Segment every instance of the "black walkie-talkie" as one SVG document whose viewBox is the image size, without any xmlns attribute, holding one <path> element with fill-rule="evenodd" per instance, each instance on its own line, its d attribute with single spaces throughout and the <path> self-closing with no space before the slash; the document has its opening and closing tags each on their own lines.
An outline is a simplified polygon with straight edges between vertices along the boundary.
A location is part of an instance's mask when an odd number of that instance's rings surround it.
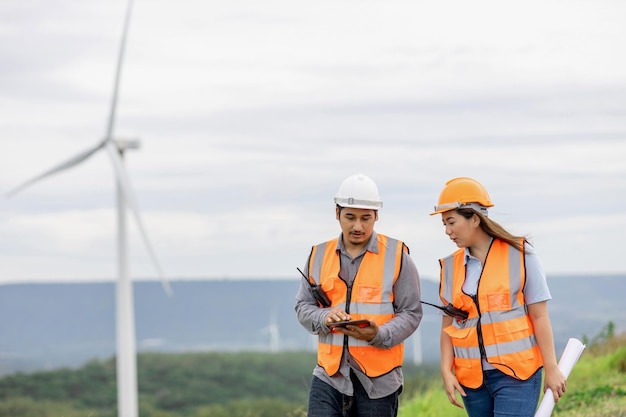
<svg viewBox="0 0 626 417">
<path fill-rule="evenodd" d="M 467 320 L 469 313 L 466 311 L 462 310 L 455 307 L 450 303 L 444 307 L 429 303 L 430 302 L 421 301 L 421 303 L 429 305 L 434 307 L 444 312 L 448 316 L 462 320 Z"/>
<path fill-rule="evenodd" d="M 311 283 L 304 273 L 298 268 L 297 269 L 301 274 L 303 278 L 310 285 L 314 297 L 318 302 L 321 306 L 326 308 L 331 306 L 331 301 L 322 289 L 320 285 Z"/>
</svg>

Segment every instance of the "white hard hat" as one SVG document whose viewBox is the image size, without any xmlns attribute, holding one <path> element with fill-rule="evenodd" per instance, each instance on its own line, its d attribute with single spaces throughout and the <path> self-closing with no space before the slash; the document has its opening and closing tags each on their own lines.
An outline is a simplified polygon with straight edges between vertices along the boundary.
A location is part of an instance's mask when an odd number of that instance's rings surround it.
<svg viewBox="0 0 626 417">
<path fill-rule="evenodd" d="M 335 196 L 334 201 L 339 206 L 343 207 L 378 210 L 382 207 L 382 202 L 379 195 L 377 187 L 372 179 L 362 174 L 355 174 L 345 179 L 340 186 L 339 190 Z"/>
</svg>

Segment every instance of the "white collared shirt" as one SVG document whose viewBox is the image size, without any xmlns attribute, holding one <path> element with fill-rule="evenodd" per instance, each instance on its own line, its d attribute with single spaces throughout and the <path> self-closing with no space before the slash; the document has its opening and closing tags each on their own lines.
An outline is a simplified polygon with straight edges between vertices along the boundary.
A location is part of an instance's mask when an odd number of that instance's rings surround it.
<svg viewBox="0 0 626 417">
<path fill-rule="evenodd" d="M 548 286 L 543 266 L 533 247 L 526 243 L 525 247 L 526 251 L 525 256 L 526 282 L 523 291 L 526 305 L 546 301 L 552 299 Z M 483 266 L 479 259 L 471 255 L 468 248 L 465 248 L 465 256 L 466 274 L 465 281 L 463 285 L 463 292 L 471 296 L 476 295 L 478 286 Z"/>
</svg>

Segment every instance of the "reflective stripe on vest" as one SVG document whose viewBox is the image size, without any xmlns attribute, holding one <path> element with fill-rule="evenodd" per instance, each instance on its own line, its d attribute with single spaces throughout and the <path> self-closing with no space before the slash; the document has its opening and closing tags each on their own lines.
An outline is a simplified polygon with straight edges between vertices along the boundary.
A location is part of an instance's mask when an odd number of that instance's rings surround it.
<svg viewBox="0 0 626 417">
<path fill-rule="evenodd" d="M 319 283 L 331 301 L 331 307 L 339 307 L 348 312 L 353 319 L 368 319 L 380 326 L 394 317 L 393 300 L 394 302 L 393 286 L 400 272 L 402 253 L 405 248 L 404 244 L 400 241 L 378 234 L 378 254 L 367 251 L 364 255 L 352 285 L 351 296 L 348 303 L 348 288 L 346 282 L 339 277 L 340 267 L 340 256 L 337 251 L 337 238 L 313 247 L 309 263 L 310 276 Z M 403 357 L 403 343 L 387 349 L 382 349 L 371 346 L 367 341 L 357 339 L 338 333 L 329 333 L 318 337 L 318 362 L 330 376 L 339 370 L 345 339 L 352 357 L 366 375 L 374 377 L 382 375 L 401 365 Z"/>
<path fill-rule="evenodd" d="M 467 387 L 474 388 L 481 386 L 483 381 L 482 366 L 483 355 L 490 364 L 508 375 L 524 380 L 533 375 L 542 365 L 542 359 L 524 300 L 523 289 L 525 282 L 524 254 L 502 240 L 494 239 L 488 253 L 478 285 L 478 306 L 473 299 L 461 290 L 465 279 L 465 251 L 461 249 L 440 261 L 441 269 L 440 297 L 444 303 L 450 302 L 456 307 L 469 312 L 468 320 L 455 322 L 444 330 L 451 338 L 455 356 L 454 363 L 455 373 L 460 383 Z"/>
</svg>

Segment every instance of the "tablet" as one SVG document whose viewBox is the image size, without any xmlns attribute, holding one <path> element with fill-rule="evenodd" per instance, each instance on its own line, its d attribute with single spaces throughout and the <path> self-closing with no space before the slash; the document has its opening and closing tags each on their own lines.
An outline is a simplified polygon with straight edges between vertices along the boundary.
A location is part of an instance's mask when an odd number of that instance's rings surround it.
<svg viewBox="0 0 626 417">
<path fill-rule="evenodd" d="M 370 324 L 369 320 L 364 319 L 362 320 L 357 320 L 345 321 L 335 322 L 328 325 L 329 328 L 332 329 L 338 327 L 344 327 L 344 328 L 348 325 L 353 325 L 358 327 L 363 328 L 370 326 Z"/>
</svg>

